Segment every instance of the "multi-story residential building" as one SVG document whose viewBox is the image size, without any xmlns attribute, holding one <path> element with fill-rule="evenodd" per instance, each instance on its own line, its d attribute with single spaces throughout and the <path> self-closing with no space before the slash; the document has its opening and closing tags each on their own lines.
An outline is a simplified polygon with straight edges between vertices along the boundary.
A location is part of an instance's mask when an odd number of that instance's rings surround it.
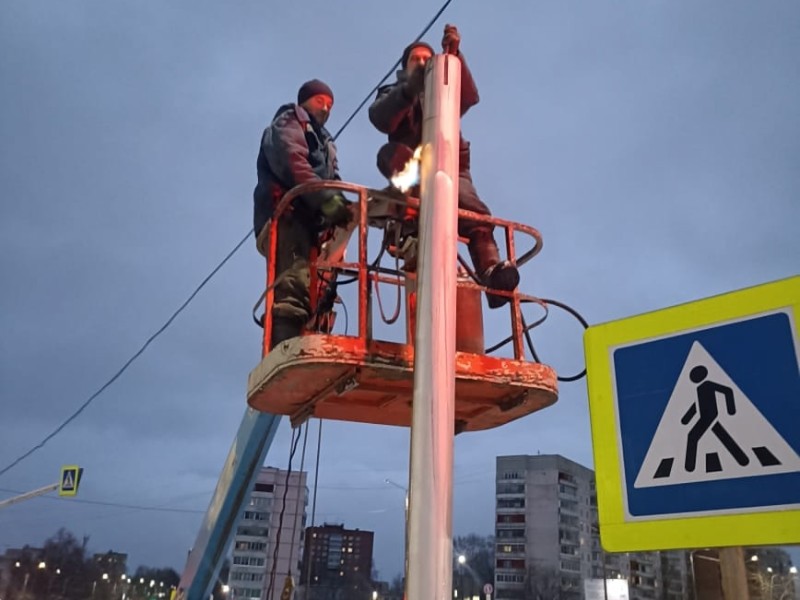
<svg viewBox="0 0 800 600">
<path fill-rule="evenodd" d="M 300 571 L 301 548 L 305 526 L 305 510 L 307 503 L 306 472 L 289 472 L 266 466 L 259 473 L 244 512 L 235 532 L 228 581 L 233 597 L 239 599 L 280 600 L 287 576 L 291 575 L 297 584 Z"/>
<path fill-rule="evenodd" d="M 306 530 L 301 582 L 305 590 L 304 599 L 309 600 L 342 597 L 351 600 L 368 599 L 373 597 L 372 592 L 377 589 L 371 578 L 374 532 L 368 531 L 345 529 L 344 525 L 325 524 L 321 526 L 310 527 Z"/>
<path fill-rule="evenodd" d="M 689 584 L 686 552 L 664 553 L 607 554 L 600 546 L 594 474 L 592 470 L 558 455 L 520 456 L 498 457 L 496 463 L 496 530 L 495 599 L 500 600 L 524 599 L 530 597 L 558 597 L 564 600 L 584 600 L 593 586 L 602 585 L 603 580 L 626 580 L 630 600 L 676 600 L 688 597 Z"/>
</svg>

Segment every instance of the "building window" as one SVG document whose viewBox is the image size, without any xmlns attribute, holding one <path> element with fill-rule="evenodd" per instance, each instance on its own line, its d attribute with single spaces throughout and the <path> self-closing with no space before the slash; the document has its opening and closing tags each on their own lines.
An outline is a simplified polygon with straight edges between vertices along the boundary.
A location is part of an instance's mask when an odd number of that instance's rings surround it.
<svg viewBox="0 0 800 600">
<path fill-rule="evenodd" d="M 497 547 L 497 553 L 500 554 L 525 553 L 525 544 L 502 544 Z"/>
<path fill-rule="evenodd" d="M 573 475 L 563 472 L 559 472 L 558 474 L 558 478 L 559 482 L 568 482 L 574 484 L 572 485 L 577 485 L 576 479 Z"/>
<path fill-rule="evenodd" d="M 261 521 L 265 521 L 269 519 L 269 513 L 262 512 L 258 511 L 245 511 L 243 515 L 243 520 Z"/>
<path fill-rule="evenodd" d="M 525 483 L 498 483 L 496 488 L 497 494 L 525 494 Z"/>
<path fill-rule="evenodd" d="M 272 505 L 273 499 L 269 497 L 254 497 L 256 496 L 250 498 L 249 506 L 254 507 L 271 507 Z"/>
<path fill-rule="evenodd" d="M 268 528 L 264 527 L 245 526 L 241 526 L 237 528 L 237 535 L 243 536 L 264 537 L 268 536 Z"/>
<path fill-rule="evenodd" d="M 241 541 L 237 541 L 235 545 L 235 550 L 243 551 L 264 551 L 266 548 L 266 542 Z"/>
<path fill-rule="evenodd" d="M 513 498 L 511 499 L 497 499 L 497 509 L 508 508 L 525 508 L 525 498 Z"/>
<path fill-rule="evenodd" d="M 497 523 L 518 523 L 525 524 L 525 514 L 501 514 L 497 516 Z"/>
<path fill-rule="evenodd" d="M 559 484 L 558 489 L 559 487 L 559 492 L 568 496 L 577 496 L 577 489 L 571 485 Z"/>
<path fill-rule="evenodd" d="M 497 538 L 503 539 L 512 538 L 517 538 L 517 539 L 525 537 L 525 529 L 497 529 L 496 534 Z"/>
<path fill-rule="evenodd" d="M 254 487 L 254 492 L 271 493 L 274 491 L 274 484 L 256 483 Z"/>
</svg>

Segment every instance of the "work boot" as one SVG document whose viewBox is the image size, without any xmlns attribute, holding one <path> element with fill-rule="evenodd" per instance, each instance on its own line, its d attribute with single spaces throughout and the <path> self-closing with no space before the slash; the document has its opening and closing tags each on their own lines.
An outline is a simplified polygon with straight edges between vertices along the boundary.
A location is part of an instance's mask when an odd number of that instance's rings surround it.
<svg viewBox="0 0 800 600">
<path fill-rule="evenodd" d="M 468 246 L 470 255 L 476 272 L 482 284 L 491 289 L 506 291 L 513 291 L 519 284 L 519 273 L 515 265 L 509 262 L 500 260 L 498 248 L 491 231 L 484 229 L 476 229 L 471 232 Z M 487 301 L 490 309 L 501 307 L 508 302 L 509 298 L 487 292 Z"/>
<path fill-rule="evenodd" d="M 303 323 L 300 321 L 283 317 L 273 316 L 270 349 L 287 340 L 302 335 Z"/>
</svg>

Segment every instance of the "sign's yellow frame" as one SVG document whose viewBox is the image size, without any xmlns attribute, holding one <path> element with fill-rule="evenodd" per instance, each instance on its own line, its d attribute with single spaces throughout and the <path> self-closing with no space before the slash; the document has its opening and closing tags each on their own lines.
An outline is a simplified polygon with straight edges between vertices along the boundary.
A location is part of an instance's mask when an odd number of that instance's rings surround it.
<svg viewBox="0 0 800 600">
<path fill-rule="evenodd" d="M 604 549 L 612 552 L 753 545 L 800 544 L 800 510 L 771 510 L 767 507 L 744 513 L 669 518 L 659 517 L 652 520 L 627 518 L 625 512 L 622 467 L 618 439 L 616 406 L 611 359 L 611 348 L 659 337 L 674 335 L 780 309 L 789 310 L 795 329 L 795 348 L 798 349 L 797 326 L 800 315 L 800 275 L 790 278 L 590 327 L 586 332 L 584 340 L 598 502 L 601 542 Z"/>
</svg>

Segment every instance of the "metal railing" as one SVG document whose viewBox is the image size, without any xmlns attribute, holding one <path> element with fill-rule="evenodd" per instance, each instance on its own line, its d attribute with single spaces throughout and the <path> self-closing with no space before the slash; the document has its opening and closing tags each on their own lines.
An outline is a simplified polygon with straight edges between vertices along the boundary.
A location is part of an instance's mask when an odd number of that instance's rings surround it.
<svg viewBox="0 0 800 600">
<path fill-rule="evenodd" d="M 278 243 L 278 226 L 281 216 L 288 212 L 293 201 L 303 195 L 328 189 L 358 195 L 356 216 L 358 220 L 355 230 L 357 241 L 357 261 L 336 261 L 314 260 L 311 265 L 311 289 L 318 285 L 317 273 L 326 271 L 355 276 L 358 288 L 358 320 L 357 337 L 366 342 L 371 336 L 369 324 L 369 282 L 402 285 L 405 278 L 414 279 L 414 273 L 368 264 L 367 249 L 368 232 L 371 218 L 369 214 L 370 202 L 379 201 L 402 208 L 419 209 L 419 199 L 342 181 L 317 181 L 296 186 L 286 193 L 275 208 L 274 215 L 267 225 L 268 231 L 264 250 L 267 257 L 275 257 Z M 459 209 L 458 214 L 459 219 L 491 225 L 504 231 L 506 258 L 521 268 L 542 250 L 542 235 L 533 227 L 492 216 Z M 511 292 L 500 290 L 492 290 L 493 294 L 508 297 L 511 310 L 511 339 L 515 360 L 525 360 L 523 347 L 524 323 L 521 311 L 521 303 L 527 302 L 542 303 L 538 298 L 521 293 L 517 289 Z M 268 259 L 266 289 L 264 300 L 265 315 L 263 323 L 263 351 L 265 357 L 268 352 L 272 329 L 272 313 L 276 275 L 276 261 Z M 486 292 L 487 288 L 481 284 L 464 260 L 459 256 L 459 260 L 473 280 L 461 285 Z M 517 257 L 515 233 L 526 235 L 532 239 L 532 245 Z M 259 247 L 263 246 L 262 233 L 259 237 Z"/>
</svg>

